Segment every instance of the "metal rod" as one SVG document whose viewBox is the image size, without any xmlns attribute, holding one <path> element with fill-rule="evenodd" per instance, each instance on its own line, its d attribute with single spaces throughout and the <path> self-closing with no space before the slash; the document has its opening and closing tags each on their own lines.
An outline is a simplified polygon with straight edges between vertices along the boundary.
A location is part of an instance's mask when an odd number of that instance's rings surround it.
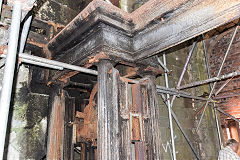
<svg viewBox="0 0 240 160">
<path fill-rule="evenodd" d="M 228 98 L 233 97 L 240 96 L 240 93 L 237 93 L 233 94 L 221 96 L 218 96 L 213 98 L 214 100 Z"/>
<path fill-rule="evenodd" d="M 215 96 L 219 94 L 224 87 L 233 79 L 233 77 L 229 79 L 215 92 Z"/>
<path fill-rule="evenodd" d="M 21 58 L 20 57 L 21 62 L 25 63 L 39 66 L 48 68 L 53 69 L 59 70 L 63 70 L 63 67 L 57 66 L 52 65 L 40 62 L 27 59 Z M 2 54 L 0 57 L 6 58 L 6 55 Z"/>
<path fill-rule="evenodd" d="M 0 0 L 0 19 L 1 17 L 2 8 L 3 0 Z"/>
<path fill-rule="evenodd" d="M 198 100 L 209 101 L 214 102 L 212 99 L 208 100 L 210 99 L 206 98 L 195 96 L 190 95 L 180 94 L 176 92 L 169 91 L 165 90 L 157 89 L 157 93 L 160 94 L 162 93 L 167 94 L 179 96 L 185 98 L 195 99 Z"/>
<path fill-rule="evenodd" d="M 227 113 L 221 109 L 220 108 L 216 108 L 218 111 L 229 117 L 238 122 L 240 122 L 240 120 L 233 116 L 228 113 Z"/>
<path fill-rule="evenodd" d="M 227 50 L 221 64 L 220 68 L 218 72 L 217 77 L 219 77 L 221 72 L 227 56 L 228 54 L 234 39 L 238 29 L 238 25 L 235 29 L 230 42 L 228 46 Z M 198 130 L 202 120 L 205 113 L 205 111 L 209 102 L 210 101 L 207 101 L 204 107 L 203 112 L 200 118 L 200 120 L 197 126 L 197 130 L 196 128 L 197 132 Z M 212 98 L 211 97 L 213 93 L 214 87 L 215 89 L 216 82 L 214 82 L 214 83 L 211 90 L 208 98 Z"/>
<path fill-rule="evenodd" d="M 218 116 L 215 106 L 215 103 L 213 103 L 214 108 L 214 112 L 216 124 L 218 136 L 219 144 L 220 151 L 222 148 L 222 143 L 221 138 L 220 127 L 219 123 Z"/>
<path fill-rule="evenodd" d="M 218 116 L 215 106 L 215 103 L 213 103 L 214 108 L 215 120 L 217 129 L 218 139 L 220 151 L 222 149 L 222 145 L 221 136 L 219 123 Z M 208 57 L 207 53 L 206 46 L 204 38 L 204 36 L 202 33 L 202 37 L 203 41 L 202 39 L 203 44 L 203 48 L 205 60 L 205 66 L 206 64 L 208 78 L 210 78 L 210 71 L 208 63 Z M 210 82 L 209 85 L 210 89 L 212 89 L 212 86 Z"/>
<path fill-rule="evenodd" d="M 22 62 L 25 63 L 34 65 L 48 68 L 58 70 L 63 70 L 63 67 L 57 66 L 52 65 L 40 62 L 34 61 L 27 59 L 21 59 Z"/>
<path fill-rule="evenodd" d="M 40 62 L 49 64 L 58 66 L 63 67 L 63 68 L 77 71 L 90 74 L 97 75 L 98 75 L 98 72 L 94 70 L 89 69 L 82 67 L 69 64 L 61 62 L 55 61 L 56 60 L 51 60 L 44 58 L 36 56 L 30 55 L 23 53 L 19 54 L 20 59 L 21 58 L 28 59 L 35 61 L 39 61 Z"/>
<path fill-rule="evenodd" d="M 160 90 L 163 90 L 175 92 L 175 93 L 179 94 L 192 95 L 190 93 L 182 91 L 176 90 L 178 89 L 171 88 L 167 88 L 162 86 L 156 85 L 156 88 Z"/>
<path fill-rule="evenodd" d="M 163 64 L 163 63 L 157 55 L 156 56 L 157 60 L 160 65 L 164 70 L 165 72 L 169 73 L 170 72 L 167 67 L 167 66 Z"/>
<path fill-rule="evenodd" d="M 236 71 L 225 75 L 215 77 L 200 81 L 195 82 L 181 86 L 180 85 L 179 89 L 184 89 L 194 87 L 205 84 L 209 83 L 223 80 L 233 77 L 238 76 L 240 75 L 240 71 Z"/>
<path fill-rule="evenodd" d="M 69 81 L 69 83 L 68 81 L 69 85 L 77 86 L 85 88 L 90 88 L 93 86 L 91 84 L 87 84 L 75 82 Z"/>
<path fill-rule="evenodd" d="M 21 2 L 17 1 L 14 1 L 12 16 L 12 20 L 11 22 L 9 39 L 8 48 L 8 54 L 6 58 L 6 62 L 5 65 L 3 78 L 2 83 L 2 90 L 0 100 L 0 151 L 0 160 L 4 159 L 3 158 L 5 141 L 7 126 L 10 104 L 12 89 L 13 81 L 14 77 L 14 73 L 16 61 L 17 49 L 19 33 L 21 17 Z"/>
<path fill-rule="evenodd" d="M 170 102 L 169 98 L 170 100 L 170 96 L 171 95 L 167 94 L 167 98 L 168 112 L 169 118 L 170 132 L 171 136 L 172 148 L 173 160 L 176 160 L 176 155 L 175 148 L 174 137 L 173 126 L 172 121 L 171 106 Z M 164 73 L 165 81 L 166 88 L 169 88 L 168 81 L 168 75 L 166 72 Z M 163 55 L 163 62 L 166 67 L 166 57 L 164 53 Z"/>
<path fill-rule="evenodd" d="M 177 88 L 178 90 L 180 86 L 184 75 L 188 65 L 193 52 L 196 46 L 196 42 L 194 42 L 192 47 L 190 51 L 186 61 L 183 69 L 181 75 L 177 84 Z"/>
<path fill-rule="evenodd" d="M 23 53 L 24 49 L 28 34 L 30 26 L 32 19 L 32 15 L 30 15 L 24 23 L 22 31 L 21 36 L 20 42 L 19 53 Z"/>
<path fill-rule="evenodd" d="M 177 118 L 176 114 L 174 113 L 172 109 L 171 108 L 171 113 L 176 123 L 179 128 L 185 139 L 189 145 L 195 156 L 198 160 L 200 160 L 200 158 L 194 148 L 190 140 L 187 135 L 184 131 L 180 123 Z M 161 96 L 164 102 L 166 107 L 167 107 L 166 100 L 165 96 L 162 94 L 161 95 Z"/>
<path fill-rule="evenodd" d="M 177 88 L 178 90 L 180 86 L 184 75 L 188 65 L 193 52 L 196 46 L 196 43 L 198 42 L 194 42 L 191 49 L 189 53 L 183 69 L 178 82 L 177 85 L 176 89 Z M 176 95 L 174 95 L 171 101 L 171 108 L 172 108 L 174 101 L 176 97 Z"/>
<path fill-rule="evenodd" d="M 0 59 L 0 70 L 5 64 L 5 59 L 3 58 L 4 59 Z"/>
</svg>

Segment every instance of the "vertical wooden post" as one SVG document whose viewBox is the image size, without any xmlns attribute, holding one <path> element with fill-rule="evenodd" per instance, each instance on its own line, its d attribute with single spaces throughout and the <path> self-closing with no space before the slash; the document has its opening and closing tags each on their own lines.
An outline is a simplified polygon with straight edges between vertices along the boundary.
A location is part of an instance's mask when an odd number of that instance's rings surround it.
<svg viewBox="0 0 240 160">
<path fill-rule="evenodd" d="M 156 91 L 156 87 L 154 83 L 155 79 L 155 77 L 153 76 L 149 76 L 149 82 L 147 85 L 148 93 L 148 101 L 150 112 L 150 122 L 151 126 L 150 127 L 151 133 L 148 138 L 151 142 L 150 144 L 152 145 L 151 154 L 152 158 L 150 159 L 159 160 L 161 159 L 161 145 L 160 126 L 160 112 L 158 102 L 158 96 Z"/>
<path fill-rule="evenodd" d="M 53 159 L 58 160 L 63 159 L 63 147 L 64 129 L 64 114 L 65 104 L 65 100 L 64 96 L 57 96 L 57 94 L 54 98 L 50 118 L 49 131 L 48 138 L 47 155 L 47 159 L 49 160 Z"/>
<path fill-rule="evenodd" d="M 50 160 L 70 160 L 74 157 L 72 157 L 73 152 L 72 135 L 72 130 L 73 130 L 72 126 L 69 122 L 73 122 L 73 117 L 74 99 L 65 95 L 68 95 L 63 91 L 61 91 L 61 95 L 54 94 L 53 97 L 52 109 L 51 110 L 48 135 L 47 154 L 47 159 Z"/>
<path fill-rule="evenodd" d="M 119 108 L 118 97 L 118 72 L 117 70 L 113 68 L 112 64 L 107 60 L 100 60 L 99 64 L 98 65 L 98 129 L 97 144 L 98 156 L 98 160 L 118 160 L 119 158 L 119 117 L 118 113 Z"/>
</svg>

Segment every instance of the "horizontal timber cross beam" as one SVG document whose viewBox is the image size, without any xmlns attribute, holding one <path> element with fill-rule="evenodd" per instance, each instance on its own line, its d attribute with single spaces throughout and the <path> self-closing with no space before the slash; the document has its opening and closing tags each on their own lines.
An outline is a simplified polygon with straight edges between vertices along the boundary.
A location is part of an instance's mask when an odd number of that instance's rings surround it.
<svg viewBox="0 0 240 160">
<path fill-rule="evenodd" d="M 88 62 L 90 57 L 94 57 L 98 53 L 104 53 L 107 57 L 112 57 L 114 61 L 137 63 L 145 64 L 143 61 L 148 59 L 152 56 L 157 54 L 165 50 L 195 37 L 229 22 L 240 17 L 240 0 L 234 0 L 178 0 L 174 1 L 170 0 L 150 0 L 132 13 L 128 13 L 113 5 L 101 0 L 94 0 L 81 12 L 59 33 L 51 40 L 49 42 L 46 47 L 51 53 L 53 59 L 58 59 L 59 61 L 71 64 L 80 65 Z M 56 74 L 60 77 L 61 72 Z M 90 29 L 92 33 L 88 33 Z M 56 75 L 54 78 L 58 78 Z"/>
</svg>

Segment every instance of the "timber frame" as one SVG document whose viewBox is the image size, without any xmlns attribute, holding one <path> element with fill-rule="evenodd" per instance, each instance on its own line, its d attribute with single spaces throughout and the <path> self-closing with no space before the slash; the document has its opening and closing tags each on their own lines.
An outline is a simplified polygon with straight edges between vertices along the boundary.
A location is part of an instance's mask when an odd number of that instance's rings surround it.
<svg viewBox="0 0 240 160">
<path fill-rule="evenodd" d="M 145 65 L 157 66 L 152 56 L 171 47 L 190 39 L 240 17 L 240 2 L 236 0 L 229 1 L 225 0 L 206 0 L 195 0 L 191 1 L 185 0 L 180 0 L 173 3 L 169 0 L 159 1 L 161 0 L 153 0 L 148 2 L 132 13 L 127 13 L 113 5 L 101 0 L 94 0 L 81 12 L 60 32 L 47 44 L 47 49 L 51 52 L 52 58 L 66 63 L 89 66 L 98 54 L 100 58 L 109 58 L 116 62 L 123 62 Z M 55 80 L 63 74 L 55 73 L 51 80 Z"/>
<path fill-rule="evenodd" d="M 53 59 L 66 63 L 76 65 L 80 65 L 87 67 L 100 64 L 101 74 L 95 72 L 98 76 L 100 83 L 106 83 L 108 73 L 104 68 L 106 64 L 110 66 L 108 69 L 112 67 L 110 62 L 120 63 L 135 66 L 139 66 L 143 65 L 146 69 L 148 65 L 154 68 L 158 66 L 157 58 L 152 56 L 171 47 L 197 36 L 210 30 L 240 17 L 240 2 L 237 0 L 199 0 L 179 0 L 173 3 L 168 0 L 161 1 L 159 0 L 153 0 L 148 2 L 131 14 L 127 13 L 112 5 L 100 0 L 94 0 L 71 22 L 54 38 L 48 43 L 46 47 L 50 52 Z M 191 144 L 171 108 L 173 104 L 174 98 L 170 104 L 169 94 L 177 95 L 181 94 L 187 96 L 187 94 L 174 89 L 168 88 L 168 80 L 166 79 L 166 88 L 158 89 L 162 86 L 155 87 L 152 80 L 148 87 L 153 90 L 153 97 L 156 98 L 156 93 L 160 93 L 164 101 L 168 101 L 166 104 L 169 110 L 169 118 L 170 122 L 172 114 L 185 138 L 193 151 L 197 159 L 200 159 Z M 52 73 L 52 77 L 51 81 L 61 78 L 62 75 L 69 73 L 68 78 L 78 73 L 72 73 L 68 70 L 63 72 L 57 71 Z M 211 93 L 208 98 L 202 115 L 203 116 L 208 103 L 211 102 L 211 96 L 217 80 L 215 78 L 214 84 L 211 88 Z M 103 93 L 112 88 L 105 88 L 107 85 L 102 84 L 99 91 Z M 166 78 L 167 76 L 166 60 L 163 64 Z M 173 158 L 176 159 L 176 155 L 174 147 L 174 143 L 172 143 L 173 153 Z M 101 158 L 109 158 L 108 153 L 102 155 Z M 101 101 L 106 102 L 106 97 L 99 97 Z M 154 104 L 156 111 L 151 114 L 158 113 L 157 104 Z M 175 88 L 180 89 L 180 84 L 182 79 L 180 76 L 179 85 Z M 221 66 L 219 72 L 216 78 L 220 78 Z M 102 59 L 109 62 L 107 64 L 102 63 Z M 161 72 L 151 69 L 151 72 L 156 71 L 155 74 Z M 112 159 L 119 155 L 110 155 Z M 168 91 L 166 98 L 163 91 Z M 158 153 L 156 158 L 160 159 L 160 153 Z M 236 35 L 237 26 L 232 38 Z M 140 82 L 132 80 L 133 83 L 139 83 Z M 117 76 L 116 70 L 112 72 Z M 49 69 L 57 64 L 53 64 Z M 112 100 L 116 103 L 116 98 Z M 107 119 L 103 119 L 103 124 Z M 108 129 L 108 134 L 112 133 Z M 185 66 L 189 63 L 188 59 Z M 229 47 L 230 48 L 232 42 L 230 42 Z M 186 71 L 184 68 L 182 74 Z M 234 119 L 235 117 L 227 115 Z M 226 51 L 225 57 L 228 55 Z M 155 138 L 159 136 L 155 134 Z M 115 146 L 119 145 L 116 142 Z M 39 61 L 35 59 L 35 62 Z M 53 61 L 48 62 L 53 63 Z"/>
</svg>

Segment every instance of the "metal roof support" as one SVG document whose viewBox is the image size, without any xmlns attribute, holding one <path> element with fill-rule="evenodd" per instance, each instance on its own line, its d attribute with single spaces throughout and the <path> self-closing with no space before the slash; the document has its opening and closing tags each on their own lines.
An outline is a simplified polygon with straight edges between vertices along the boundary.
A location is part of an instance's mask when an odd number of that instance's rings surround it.
<svg viewBox="0 0 240 160">
<path fill-rule="evenodd" d="M 238 29 L 238 24 L 237 27 L 235 29 L 230 42 L 228 46 L 227 50 L 223 59 L 217 75 L 217 77 L 219 77 L 223 67 L 223 65 L 225 62 L 227 56 L 229 52 L 230 48 L 232 44 Z M 204 107 L 203 112 L 200 118 L 199 122 L 197 126 L 197 130 L 196 128 L 197 132 L 198 130 L 204 115 L 206 109 L 208 105 L 209 101 L 207 101 Z M 212 96 L 216 83 L 215 81 L 214 83 L 211 90 L 209 95 L 208 98 L 212 98 L 210 97 Z"/>
<path fill-rule="evenodd" d="M 9 42 L 8 45 L 8 54 L 6 60 L 2 84 L 2 88 L 0 100 L 0 151 L 0 159 L 3 159 L 5 141 L 7 126 L 10 104 L 14 75 L 15 67 L 17 52 L 18 40 L 20 27 L 21 15 L 22 6 L 21 2 L 17 1 L 14 2 L 14 3 L 12 15 L 12 20 L 10 28 Z"/>
</svg>

